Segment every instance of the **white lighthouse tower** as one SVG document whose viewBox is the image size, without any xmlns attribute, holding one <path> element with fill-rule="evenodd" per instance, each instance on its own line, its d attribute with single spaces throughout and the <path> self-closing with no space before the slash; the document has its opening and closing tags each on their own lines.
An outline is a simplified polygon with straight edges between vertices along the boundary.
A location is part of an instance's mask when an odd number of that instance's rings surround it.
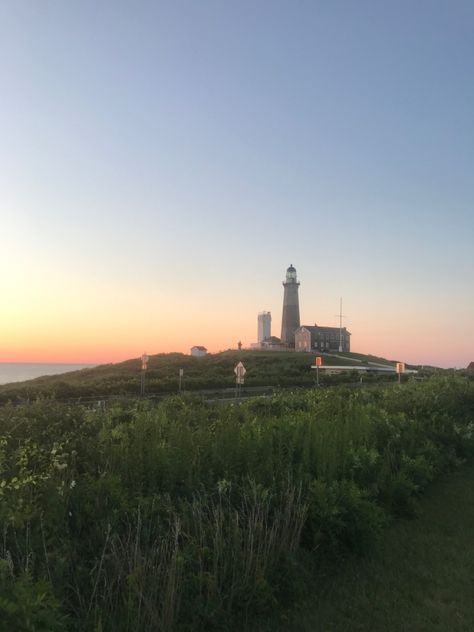
<svg viewBox="0 0 474 632">
<path fill-rule="evenodd" d="M 258 314 L 258 343 L 262 343 L 265 340 L 270 338 L 271 334 L 271 313 L 267 311 L 263 311 Z"/>
<path fill-rule="evenodd" d="M 282 320 L 281 335 L 281 339 L 282 343 L 287 344 L 289 348 L 294 348 L 295 344 L 295 332 L 300 326 L 299 301 L 298 293 L 299 283 L 297 280 L 296 270 L 291 264 L 286 273 L 286 279 L 283 283 L 284 289 L 284 294 Z"/>
</svg>

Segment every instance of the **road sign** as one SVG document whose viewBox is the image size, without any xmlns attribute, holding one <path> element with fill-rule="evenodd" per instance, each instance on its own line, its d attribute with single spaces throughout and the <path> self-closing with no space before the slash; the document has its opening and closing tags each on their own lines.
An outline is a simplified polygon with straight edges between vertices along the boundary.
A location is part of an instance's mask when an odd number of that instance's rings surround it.
<svg viewBox="0 0 474 632">
<path fill-rule="evenodd" d="M 182 369 L 179 369 L 179 376 L 182 377 L 183 377 L 184 373 L 184 369 L 180 368 Z"/>
<path fill-rule="evenodd" d="M 234 374 L 235 373 L 237 377 L 244 377 L 245 373 L 246 375 L 246 370 L 242 362 L 240 362 L 235 366 L 234 370 Z"/>
<path fill-rule="evenodd" d="M 234 372 L 236 376 L 236 384 L 243 384 L 244 382 L 244 377 L 246 373 L 246 370 L 242 362 L 240 362 L 234 367 Z"/>
<path fill-rule="evenodd" d="M 316 382 L 319 387 L 319 369 L 322 365 L 322 357 L 318 356 L 315 358 L 316 374 Z"/>
<path fill-rule="evenodd" d="M 141 357 L 142 366 L 142 370 L 146 370 L 149 358 L 145 352 Z"/>
<path fill-rule="evenodd" d="M 398 375 L 398 382 L 401 383 L 401 376 L 405 371 L 405 363 L 399 362 L 397 362 L 396 365 L 396 372 Z"/>
</svg>

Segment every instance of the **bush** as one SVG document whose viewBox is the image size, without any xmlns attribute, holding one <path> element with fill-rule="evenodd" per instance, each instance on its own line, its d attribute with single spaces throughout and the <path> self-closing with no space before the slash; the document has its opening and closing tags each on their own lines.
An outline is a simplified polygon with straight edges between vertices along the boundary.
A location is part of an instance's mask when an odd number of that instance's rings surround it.
<svg viewBox="0 0 474 632">
<path fill-rule="evenodd" d="M 5 560 L 0 560 L 0 632 L 59 632 L 65 630 L 67 620 L 61 609 L 60 604 L 54 596 L 50 582 L 44 579 L 33 580 L 30 574 L 23 573 L 16 577 L 12 576 L 11 569 Z"/>
<path fill-rule="evenodd" d="M 345 387 L 299 391 L 217 407 L 208 406 L 195 396 L 169 397 L 158 403 L 138 401 L 118 403 L 107 411 L 43 400 L 30 404 L 0 407 L 0 555 L 2 586 L 0 610 L 8 630 L 95 630 L 121 632 L 162 629 L 169 631 L 236 629 L 245 618 L 270 611 L 303 590 L 302 579 L 322 556 L 332 559 L 369 550 L 393 515 L 413 515 L 418 497 L 435 477 L 474 455 L 474 381 L 451 377 L 387 388 L 349 389 Z"/>
</svg>

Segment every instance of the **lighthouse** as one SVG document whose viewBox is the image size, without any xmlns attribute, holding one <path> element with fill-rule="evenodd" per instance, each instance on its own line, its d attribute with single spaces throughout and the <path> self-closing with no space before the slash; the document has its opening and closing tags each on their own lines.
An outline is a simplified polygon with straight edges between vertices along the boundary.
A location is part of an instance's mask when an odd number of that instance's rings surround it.
<svg viewBox="0 0 474 632">
<path fill-rule="evenodd" d="M 300 326 L 299 301 L 298 293 L 299 283 L 297 280 L 296 270 L 291 264 L 286 273 L 286 278 L 283 284 L 284 288 L 283 311 L 282 315 L 281 342 L 287 345 L 292 349 L 295 345 L 295 332 Z"/>
</svg>

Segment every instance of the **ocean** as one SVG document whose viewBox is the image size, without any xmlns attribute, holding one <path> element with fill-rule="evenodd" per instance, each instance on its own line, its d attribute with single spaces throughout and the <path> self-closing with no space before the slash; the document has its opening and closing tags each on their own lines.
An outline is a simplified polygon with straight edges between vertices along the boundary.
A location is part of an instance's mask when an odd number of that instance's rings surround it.
<svg viewBox="0 0 474 632">
<path fill-rule="evenodd" d="M 89 364 L 58 364 L 36 363 L 4 363 L 0 362 L 0 385 L 15 382 L 23 381 L 47 375 L 56 375 L 85 368 L 91 368 L 97 365 Z"/>
</svg>

